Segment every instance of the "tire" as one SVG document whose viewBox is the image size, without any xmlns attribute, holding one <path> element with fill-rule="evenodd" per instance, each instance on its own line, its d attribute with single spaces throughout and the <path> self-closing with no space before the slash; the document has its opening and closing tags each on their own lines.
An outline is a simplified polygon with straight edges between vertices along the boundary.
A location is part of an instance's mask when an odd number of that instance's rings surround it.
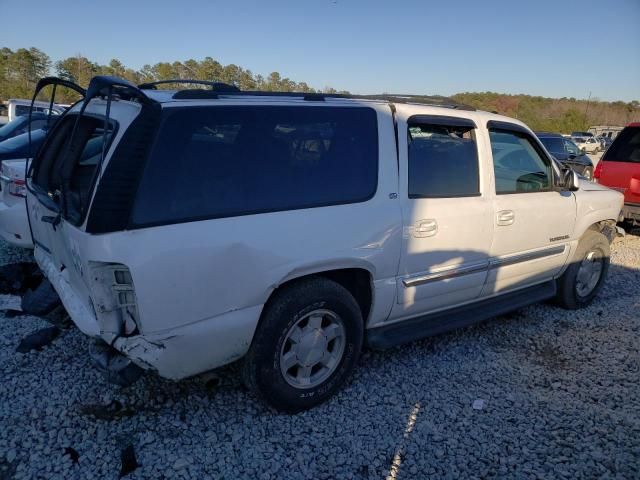
<svg viewBox="0 0 640 480">
<path fill-rule="evenodd" d="M 563 275 L 557 281 L 557 289 L 556 300 L 562 307 L 572 310 L 582 308 L 590 305 L 598 294 L 606 278 L 610 262 L 610 249 L 608 240 L 602 233 L 592 230 L 588 230 L 581 239 L 570 264 Z M 595 263 L 600 264 L 598 276 L 594 277 L 596 273 Z M 586 268 L 581 271 L 582 265 Z"/>
<path fill-rule="evenodd" d="M 309 278 L 297 282 L 277 293 L 266 306 L 249 351 L 245 358 L 242 373 L 244 383 L 255 395 L 279 411 L 294 413 L 314 407 L 331 397 L 347 380 L 357 364 L 364 338 L 364 324 L 361 311 L 356 301 L 349 291 L 336 282 L 323 278 Z M 318 352 L 323 352 L 321 362 L 317 356 Z M 287 371 L 287 365 L 294 363 Z"/>
<path fill-rule="evenodd" d="M 586 178 L 587 180 L 592 181 L 593 179 L 593 169 L 592 167 L 588 167 L 583 170 L 582 176 Z"/>
</svg>

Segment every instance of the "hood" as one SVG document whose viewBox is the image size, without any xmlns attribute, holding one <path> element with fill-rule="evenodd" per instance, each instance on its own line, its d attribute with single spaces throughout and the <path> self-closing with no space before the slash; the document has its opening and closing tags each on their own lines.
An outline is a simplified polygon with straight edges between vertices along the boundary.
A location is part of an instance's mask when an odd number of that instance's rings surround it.
<svg viewBox="0 0 640 480">
<path fill-rule="evenodd" d="M 603 185 L 586 180 L 581 178 L 580 181 L 580 190 L 589 191 L 616 191 Z"/>
</svg>

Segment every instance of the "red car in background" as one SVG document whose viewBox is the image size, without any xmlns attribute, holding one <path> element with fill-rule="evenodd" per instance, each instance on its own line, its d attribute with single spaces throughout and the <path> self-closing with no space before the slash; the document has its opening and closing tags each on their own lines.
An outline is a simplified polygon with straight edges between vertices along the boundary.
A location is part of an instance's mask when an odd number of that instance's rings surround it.
<svg viewBox="0 0 640 480">
<path fill-rule="evenodd" d="M 594 177 L 598 183 L 619 191 L 624 194 L 624 204 L 622 212 L 625 222 L 631 225 L 640 225 L 640 122 L 630 124 L 622 130 L 605 153 L 594 171 Z"/>
</svg>

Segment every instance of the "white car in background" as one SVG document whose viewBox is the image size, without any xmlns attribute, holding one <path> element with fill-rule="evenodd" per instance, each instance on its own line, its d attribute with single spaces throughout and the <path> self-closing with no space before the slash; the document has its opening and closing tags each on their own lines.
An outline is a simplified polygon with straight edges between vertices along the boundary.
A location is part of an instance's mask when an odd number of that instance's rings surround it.
<svg viewBox="0 0 640 480">
<path fill-rule="evenodd" d="M 23 99 L 10 99 L 3 103 L 7 112 L 0 119 L 0 123 L 8 123 L 21 116 L 28 115 L 31 104 L 31 100 Z M 59 115 L 64 113 L 68 107 L 67 105 L 56 104 L 54 103 L 52 107 L 49 102 L 43 101 L 35 101 L 33 107 L 33 112 L 38 112 L 47 114 L 51 112 L 52 115 Z"/>
<path fill-rule="evenodd" d="M 28 222 L 25 202 L 26 190 L 24 178 L 25 178 L 25 165 L 26 159 L 16 159 L 12 160 L 3 160 L 0 164 L 0 236 L 6 241 L 14 245 L 27 248 L 33 248 L 33 244 Z"/>
<path fill-rule="evenodd" d="M 601 146 L 599 140 L 595 137 L 578 137 L 573 139 L 577 146 L 586 153 L 596 153 L 600 150 Z"/>
</svg>

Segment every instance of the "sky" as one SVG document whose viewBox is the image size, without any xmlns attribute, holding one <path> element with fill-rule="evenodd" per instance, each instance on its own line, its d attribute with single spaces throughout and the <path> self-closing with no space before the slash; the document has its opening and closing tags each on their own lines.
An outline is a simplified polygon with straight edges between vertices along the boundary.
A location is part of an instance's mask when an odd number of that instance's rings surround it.
<svg viewBox="0 0 640 480">
<path fill-rule="evenodd" d="M 354 93 L 452 94 L 465 91 L 478 92 L 522 93 L 551 97 L 597 98 L 603 100 L 640 100 L 640 0 L 473 0 L 417 0 L 362 1 L 356 0 L 179 1 L 113 0 L 106 2 L 59 0 L 0 0 L 0 48 L 38 47 L 55 61 L 80 54 L 102 64 L 116 57 L 131 69 L 162 61 L 213 58 L 224 64 L 232 63 L 265 76 L 274 71 L 317 88 L 329 86 Z"/>
</svg>

